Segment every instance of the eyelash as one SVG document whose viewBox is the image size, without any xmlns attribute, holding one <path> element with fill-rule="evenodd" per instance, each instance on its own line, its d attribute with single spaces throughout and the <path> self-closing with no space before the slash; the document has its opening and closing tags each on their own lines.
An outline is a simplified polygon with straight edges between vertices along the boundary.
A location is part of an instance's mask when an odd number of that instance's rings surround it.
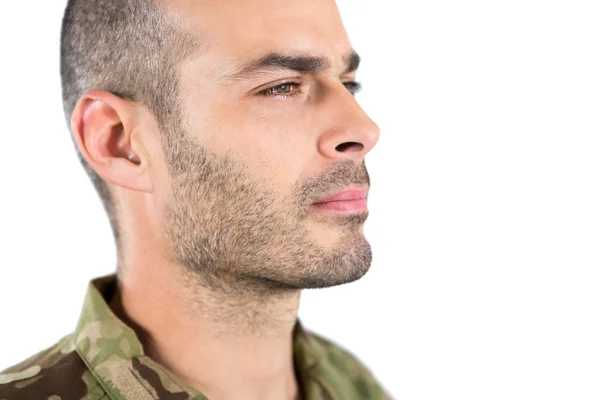
<svg viewBox="0 0 600 400">
<path fill-rule="evenodd" d="M 297 91 L 287 94 L 273 94 L 274 90 L 284 87 L 291 86 L 297 88 L 303 87 L 303 83 L 299 82 L 285 82 L 262 91 L 258 94 L 265 96 L 273 96 L 277 98 L 291 98 L 301 93 Z M 351 81 L 342 83 L 348 88 L 352 95 L 356 95 L 361 89 L 361 84 L 355 81 Z"/>
</svg>

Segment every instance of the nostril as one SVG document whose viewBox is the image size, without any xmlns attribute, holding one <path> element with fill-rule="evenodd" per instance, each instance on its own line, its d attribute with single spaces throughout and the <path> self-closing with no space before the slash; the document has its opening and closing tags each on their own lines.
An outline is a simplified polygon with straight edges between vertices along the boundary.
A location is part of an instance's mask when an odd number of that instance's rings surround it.
<svg viewBox="0 0 600 400">
<path fill-rule="evenodd" d="M 351 151 L 354 152 L 359 152 L 363 150 L 364 146 L 364 145 L 354 142 L 347 142 L 341 144 L 336 147 L 336 151 L 341 152 Z"/>
</svg>

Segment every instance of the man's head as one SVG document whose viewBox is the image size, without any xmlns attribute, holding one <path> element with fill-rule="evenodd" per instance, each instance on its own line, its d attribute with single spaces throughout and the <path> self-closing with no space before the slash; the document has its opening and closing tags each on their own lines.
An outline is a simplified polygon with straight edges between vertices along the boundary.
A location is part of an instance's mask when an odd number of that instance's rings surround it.
<svg viewBox="0 0 600 400">
<path fill-rule="evenodd" d="M 63 26 L 62 71 L 65 104 L 80 157 L 104 201 L 116 235 L 119 222 L 153 220 L 152 227 L 176 262 L 215 288 L 224 282 L 240 282 L 274 288 L 326 287 L 359 279 L 368 269 L 372 256 L 363 232 L 366 210 L 343 212 L 312 204 L 345 188 L 366 189 L 370 183 L 363 158 L 377 142 L 379 129 L 364 113 L 353 98 L 355 72 L 359 60 L 350 45 L 334 0 L 256 0 L 251 2 L 240 0 L 173 1 L 132 0 L 90 1 L 72 0 L 68 5 Z M 118 245 L 126 248 L 129 238 L 116 236 Z"/>
</svg>

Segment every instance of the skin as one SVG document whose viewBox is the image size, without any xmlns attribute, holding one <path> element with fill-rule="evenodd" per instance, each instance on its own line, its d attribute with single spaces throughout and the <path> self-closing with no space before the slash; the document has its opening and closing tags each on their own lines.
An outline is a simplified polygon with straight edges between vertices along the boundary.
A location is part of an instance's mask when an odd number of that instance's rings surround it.
<svg viewBox="0 0 600 400">
<path fill-rule="evenodd" d="M 301 399 L 293 365 L 292 332 L 297 316 L 301 289 L 339 285 L 361 278 L 370 267 L 371 252 L 362 230 L 367 213 L 342 214 L 314 209 L 310 203 L 349 187 L 368 188 L 369 180 L 363 159 L 379 139 L 379 127 L 364 113 L 345 84 L 355 79 L 355 72 L 344 72 L 352 49 L 334 0 L 182 1 L 169 1 L 166 6 L 202 39 L 203 50 L 180 65 L 180 119 L 166 140 L 156 119 L 146 108 L 102 91 L 90 91 L 79 100 L 71 121 L 77 145 L 89 164 L 107 181 L 116 201 L 123 240 L 119 258 L 118 291 L 110 303 L 115 312 L 138 332 L 146 353 L 211 399 Z M 231 75 L 249 62 L 272 52 L 327 57 L 330 66 L 317 74 L 301 74 L 295 71 L 275 69 L 231 80 Z M 261 94 L 265 90 L 289 81 L 302 82 L 301 88 L 286 86 L 277 93 Z"/>
</svg>

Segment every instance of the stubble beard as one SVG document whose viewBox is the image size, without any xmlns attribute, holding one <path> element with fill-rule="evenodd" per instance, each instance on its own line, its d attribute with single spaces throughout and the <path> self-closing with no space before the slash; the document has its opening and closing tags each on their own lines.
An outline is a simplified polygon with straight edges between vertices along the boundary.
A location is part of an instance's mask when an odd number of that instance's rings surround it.
<svg viewBox="0 0 600 400">
<path fill-rule="evenodd" d="M 224 293 L 242 293 L 245 289 L 267 293 L 292 291 L 302 289 L 330 287 L 354 281 L 362 277 L 369 269 L 372 257 L 370 246 L 360 229 L 368 216 L 364 214 L 310 217 L 309 212 L 310 204 L 323 195 L 352 184 L 369 184 L 369 176 L 363 163 L 359 168 L 353 160 L 345 161 L 311 179 L 295 183 L 291 195 L 284 197 L 269 188 L 269 181 L 253 181 L 241 160 L 230 153 L 218 158 L 184 133 L 164 142 L 165 155 L 171 179 L 171 197 L 165 210 L 164 223 L 166 240 L 185 275 L 210 289 Z M 311 237 L 309 225 L 315 223 L 332 225 L 340 231 L 340 239 L 333 248 L 326 248 Z"/>
</svg>

